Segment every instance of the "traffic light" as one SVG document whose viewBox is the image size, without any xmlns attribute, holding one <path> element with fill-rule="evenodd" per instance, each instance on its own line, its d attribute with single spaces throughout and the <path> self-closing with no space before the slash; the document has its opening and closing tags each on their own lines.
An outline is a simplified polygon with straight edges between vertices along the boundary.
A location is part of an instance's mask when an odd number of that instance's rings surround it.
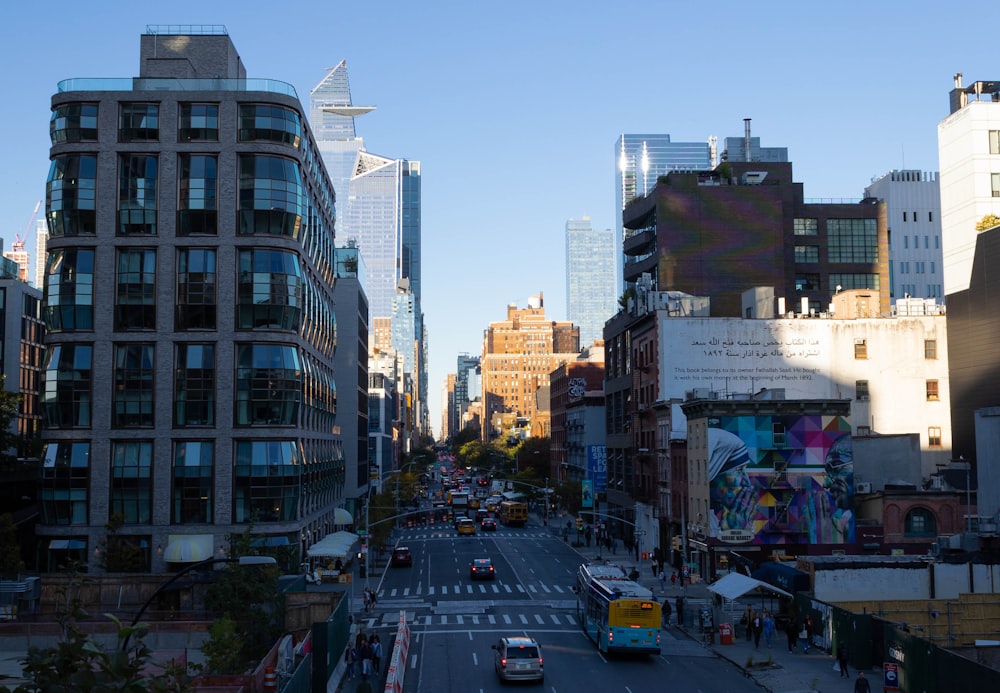
<svg viewBox="0 0 1000 693">
<path fill-rule="evenodd" d="M 681 540 L 681 536 L 674 536 L 672 539 L 672 546 L 673 550 L 678 551 L 682 550 Z"/>
<path fill-rule="evenodd" d="M 578 532 L 582 532 L 584 529 L 584 522 L 582 518 L 577 516 L 576 521 L 576 528 Z"/>
</svg>

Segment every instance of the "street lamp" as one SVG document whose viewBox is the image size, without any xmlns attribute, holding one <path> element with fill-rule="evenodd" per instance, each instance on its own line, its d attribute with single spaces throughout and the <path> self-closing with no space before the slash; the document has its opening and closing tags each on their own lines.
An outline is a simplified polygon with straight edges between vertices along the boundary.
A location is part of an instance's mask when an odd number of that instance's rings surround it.
<svg viewBox="0 0 1000 693">
<path fill-rule="evenodd" d="M 130 629 L 135 627 L 147 609 L 162 592 L 181 577 L 195 570 L 219 563 L 235 563 L 241 566 L 264 565 L 273 565 L 277 563 L 276 558 L 269 556 L 243 556 L 236 558 L 209 558 L 192 564 L 180 570 L 164 582 L 160 584 L 135 615 L 130 625 Z M 127 651 L 132 631 L 130 630 L 124 638 L 121 649 L 123 653 Z"/>
</svg>

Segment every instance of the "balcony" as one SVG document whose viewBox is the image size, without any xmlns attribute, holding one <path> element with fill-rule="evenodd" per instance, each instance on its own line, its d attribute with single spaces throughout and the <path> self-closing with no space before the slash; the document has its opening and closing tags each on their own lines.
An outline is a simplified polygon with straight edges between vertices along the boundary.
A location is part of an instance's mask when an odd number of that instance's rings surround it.
<svg viewBox="0 0 1000 693">
<path fill-rule="evenodd" d="M 656 232 L 655 227 L 646 227 L 638 230 L 626 230 L 626 237 L 623 242 L 623 251 L 626 256 L 635 257 L 655 252 Z"/>
</svg>

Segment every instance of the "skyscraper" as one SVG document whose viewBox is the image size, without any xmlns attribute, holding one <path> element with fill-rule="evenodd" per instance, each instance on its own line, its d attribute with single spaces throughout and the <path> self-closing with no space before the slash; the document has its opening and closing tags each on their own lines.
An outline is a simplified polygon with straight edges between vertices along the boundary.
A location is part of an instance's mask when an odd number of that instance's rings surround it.
<svg viewBox="0 0 1000 693">
<path fill-rule="evenodd" d="M 615 231 L 616 285 L 620 291 L 624 287 L 622 246 L 624 235 L 621 212 L 632 198 L 643 196 L 655 187 L 657 177 L 673 171 L 709 170 L 714 164 L 714 140 L 703 142 L 672 142 L 669 134 L 621 134 L 615 144 L 615 158 L 616 204 L 615 211 L 616 227 Z"/>
<path fill-rule="evenodd" d="M 580 328 L 580 346 L 591 346 L 595 340 L 603 340 L 603 324 L 616 313 L 618 308 L 615 272 L 616 262 L 614 233 L 611 229 L 595 230 L 591 227 L 590 218 L 586 216 L 579 220 L 571 219 L 566 222 L 565 254 L 566 270 L 566 308 L 568 320 Z"/>
<path fill-rule="evenodd" d="M 334 527 L 336 505 L 343 495 L 345 469 L 339 434 L 335 432 L 334 199 L 302 106 L 291 84 L 249 78 L 224 26 L 151 27 L 141 36 L 139 78 L 65 80 L 52 98 L 50 169 L 45 196 L 49 233 L 43 313 L 47 328 L 42 407 L 46 448 L 40 489 L 39 568 L 48 571 L 71 559 L 88 563 L 91 570 L 160 572 L 224 553 L 227 537 L 252 528 L 260 546 L 293 546 L 300 554 Z M 121 522 L 121 532 L 111 538 L 106 527 L 113 517 Z M 115 545 L 129 544 L 131 551 L 109 551 Z"/>
</svg>

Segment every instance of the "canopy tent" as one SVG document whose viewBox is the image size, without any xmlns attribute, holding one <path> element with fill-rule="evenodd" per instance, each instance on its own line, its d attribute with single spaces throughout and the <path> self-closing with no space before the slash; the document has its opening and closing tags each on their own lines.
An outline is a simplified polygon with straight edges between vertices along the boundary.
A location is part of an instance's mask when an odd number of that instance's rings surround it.
<svg viewBox="0 0 1000 693">
<path fill-rule="evenodd" d="M 209 534 L 193 535 L 168 535 L 168 541 L 162 557 L 168 562 L 179 563 L 191 563 L 203 561 L 213 557 L 214 541 L 213 535 Z"/>
<path fill-rule="evenodd" d="M 730 573 L 708 586 L 708 590 L 730 600 L 735 600 L 751 592 L 762 592 L 789 597 L 793 595 L 775 586 L 748 576 L 736 572 Z"/>
<path fill-rule="evenodd" d="M 312 546 L 308 548 L 306 553 L 309 557 L 346 558 L 350 553 L 354 544 L 358 541 L 358 536 L 354 533 L 346 531 L 338 531 L 338 532 L 328 535 Z"/>
<path fill-rule="evenodd" d="M 334 523 L 337 525 L 349 525 L 354 523 L 354 519 L 351 513 L 347 510 L 343 508 L 335 508 Z"/>
</svg>

